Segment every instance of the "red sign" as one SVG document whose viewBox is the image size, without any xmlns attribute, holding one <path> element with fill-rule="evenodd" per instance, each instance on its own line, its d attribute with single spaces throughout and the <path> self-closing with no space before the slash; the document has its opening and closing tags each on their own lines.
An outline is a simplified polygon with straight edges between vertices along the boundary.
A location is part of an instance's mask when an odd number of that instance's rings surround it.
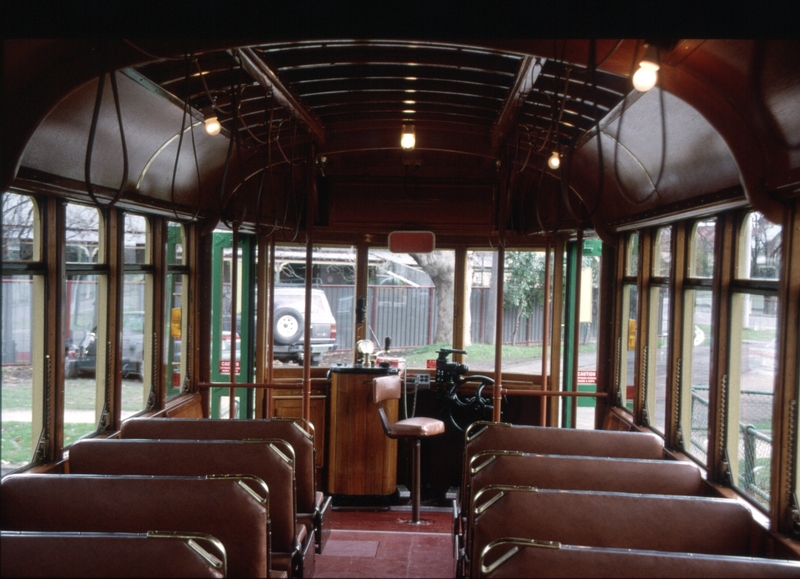
<svg viewBox="0 0 800 579">
<path fill-rule="evenodd" d="M 579 370 L 577 374 L 577 382 L 580 384 L 597 384 L 597 370 Z"/>
<path fill-rule="evenodd" d="M 429 359 L 427 360 L 426 361 L 426 368 L 429 369 L 435 369 L 436 367 L 436 359 Z"/>
<path fill-rule="evenodd" d="M 221 360 L 219 364 L 219 374 L 229 374 L 230 364 L 230 360 Z M 240 373 L 240 362 L 238 359 L 236 362 L 236 374 L 239 375 Z"/>
</svg>

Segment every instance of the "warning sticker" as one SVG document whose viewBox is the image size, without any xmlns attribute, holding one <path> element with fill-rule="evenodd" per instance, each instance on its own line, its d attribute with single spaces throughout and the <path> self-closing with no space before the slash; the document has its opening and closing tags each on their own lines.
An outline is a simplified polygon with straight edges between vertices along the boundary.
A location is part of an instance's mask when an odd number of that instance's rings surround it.
<svg viewBox="0 0 800 579">
<path fill-rule="evenodd" d="M 579 370 L 577 374 L 577 382 L 580 384 L 596 384 L 597 380 L 597 370 Z"/>
<path fill-rule="evenodd" d="M 436 367 L 436 359 L 430 359 L 426 360 L 426 369 L 435 369 Z"/>
<path fill-rule="evenodd" d="M 221 360 L 219 364 L 219 374 L 229 374 L 230 364 L 230 360 Z M 239 375 L 240 373 L 240 362 L 238 359 L 236 362 L 236 374 Z"/>
</svg>

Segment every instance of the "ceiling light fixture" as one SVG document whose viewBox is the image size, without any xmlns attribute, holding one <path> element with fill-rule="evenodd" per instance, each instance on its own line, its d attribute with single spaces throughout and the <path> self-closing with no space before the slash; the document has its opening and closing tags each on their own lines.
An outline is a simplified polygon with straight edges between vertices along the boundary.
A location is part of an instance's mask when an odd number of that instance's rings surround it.
<svg viewBox="0 0 800 579">
<path fill-rule="evenodd" d="M 552 169 L 558 169 L 560 165 L 560 157 L 558 153 L 559 152 L 553 152 L 551 156 L 548 160 L 548 166 Z"/>
<path fill-rule="evenodd" d="M 221 130 L 221 125 L 214 110 L 213 106 L 209 106 L 203 109 L 205 127 L 208 134 L 213 136 L 219 134 Z"/>
<path fill-rule="evenodd" d="M 403 125 L 401 141 L 401 147 L 406 150 L 414 149 L 415 145 L 415 130 L 414 125 Z"/>
<path fill-rule="evenodd" d="M 643 92 L 648 91 L 654 87 L 657 81 L 657 71 L 660 69 L 658 48 L 653 44 L 649 44 L 643 57 L 640 63 L 640 67 L 633 76 L 633 85 L 638 91 Z"/>
</svg>

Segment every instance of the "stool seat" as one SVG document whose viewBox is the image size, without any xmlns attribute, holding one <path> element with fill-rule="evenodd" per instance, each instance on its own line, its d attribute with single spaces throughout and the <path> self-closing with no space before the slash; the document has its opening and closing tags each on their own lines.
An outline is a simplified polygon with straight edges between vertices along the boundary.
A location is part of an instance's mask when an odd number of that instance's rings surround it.
<svg viewBox="0 0 800 579">
<path fill-rule="evenodd" d="M 416 417 L 402 420 L 390 425 L 390 435 L 398 437 L 425 437 L 432 436 L 444 433 L 444 423 L 439 420 L 427 417 Z"/>
<path fill-rule="evenodd" d="M 412 486 L 411 490 L 412 506 L 412 520 L 406 522 L 414 524 L 426 524 L 420 518 L 420 489 L 421 485 L 420 468 L 420 439 L 445 433 L 445 423 L 434 418 L 424 417 L 417 417 L 401 420 L 390 424 L 383 406 L 384 400 L 399 399 L 402 395 L 402 379 L 397 375 L 391 375 L 373 379 L 373 402 L 377 404 L 378 411 L 382 425 L 387 436 L 394 439 L 399 438 L 410 439 L 412 446 Z"/>
</svg>

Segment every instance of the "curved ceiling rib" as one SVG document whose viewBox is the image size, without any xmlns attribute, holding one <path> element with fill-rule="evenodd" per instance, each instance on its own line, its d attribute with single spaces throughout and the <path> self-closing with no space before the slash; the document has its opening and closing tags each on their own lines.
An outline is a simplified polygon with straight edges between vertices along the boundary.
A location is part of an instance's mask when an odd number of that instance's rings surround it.
<svg viewBox="0 0 800 579">
<path fill-rule="evenodd" d="M 603 163 L 608 170 L 608 151 L 629 149 L 637 161 L 621 160 L 605 177 L 635 184 L 632 199 L 646 199 L 657 178 L 662 145 L 660 116 L 646 112 L 656 97 L 632 91 L 628 74 L 643 51 L 642 40 L 511 40 L 439 41 L 333 39 L 230 42 L 214 42 L 187 48 L 184 43 L 162 41 L 116 42 L 114 65 L 134 71 L 123 99 L 123 114 L 131 126 L 129 149 L 136 167 L 130 189 L 158 199 L 172 176 L 175 150 L 183 103 L 189 101 L 196 123 L 204 107 L 213 105 L 224 128 L 237 142 L 235 162 L 250 171 L 269 164 L 285 172 L 299 160 L 310 162 L 311 155 L 326 157 L 325 175 L 345 178 L 402 177 L 405 164 L 421 165 L 416 179 L 480 178 L 482 182 L 498 181 L 497 160 L 508 160 L 525 176 L 514 181 L 517 196 L 536 195 L 540 175 L 556 178 L 545 166 L 552 151 L 573 152 L 574 186 L 590 210 L 597 193 L 600 158 L 596 150 L 598 129 L 612 135 L 625 99 L 625 128 L 617 148 L 606 142 Z M 667 158 L 657 204 L 720 190 L 739 182 L 753 205 L 774 219 L 782 208 L 768 193 L 800 176 L 800 153 L 785 150 L 785 143 L 793 143 L 799 116 L 791 102 L 798 93 L 798 43 L 769 41 L 760 46 L 756 41 L 682 41 L 662 57 L 661 87 L 669 97 Z M 84 143 L 96 62 L 79 55 L 91 51 L 92 43 L 68 43 L 71 52 L 64 62 L 83 64 L 45 88 L 40 80 L 29 84 L 43 91 L 32 107 L 19 107 L 24 117 L 15 124 L 13 160 L 27 147 L 24 164 L 34 170 L 80 183 L 80 153 L 50 157 L 53 143 Z M 205 136 L 197 143 L 207 190 L 218 187 L 226 160 L 228 138 Z M 180 155 L 177 199 L 194 200 L 194 168 Z M 401 151 L 399 139 L 402 124 L 415 124 L 418 145 L 413 152 Z M 107 171 L 97 173 L 98 184 L 115 181 L 114 144 L 109 136 Z M 115 135 L 113 115 L 102 114 L 98 147 L 104 146 L 103 134 Z M 602 207 L 604 221 L 614 222 L 614 211 L 636 212 L 635 205 L 623 208 Z M 11 82 L 13 92 L 6 102 L 19 104 L 28 90 Z M 700 151 L 704 168 L 694 167 L 689 151 Z M 139 49 L 166 57 L 146 62 Z M 34 135 L 27 143 L 19 144 L 24 126 Z M 54 51 L 48 70 L 61 61 Z M 782 58 L 777 66 L 769 62 L 769 56 Z M 700 115 L 704 122 L 694 124 L 692 115 Z M 594 72 L 589 62 L 601 63 Z"/>
</svg>

